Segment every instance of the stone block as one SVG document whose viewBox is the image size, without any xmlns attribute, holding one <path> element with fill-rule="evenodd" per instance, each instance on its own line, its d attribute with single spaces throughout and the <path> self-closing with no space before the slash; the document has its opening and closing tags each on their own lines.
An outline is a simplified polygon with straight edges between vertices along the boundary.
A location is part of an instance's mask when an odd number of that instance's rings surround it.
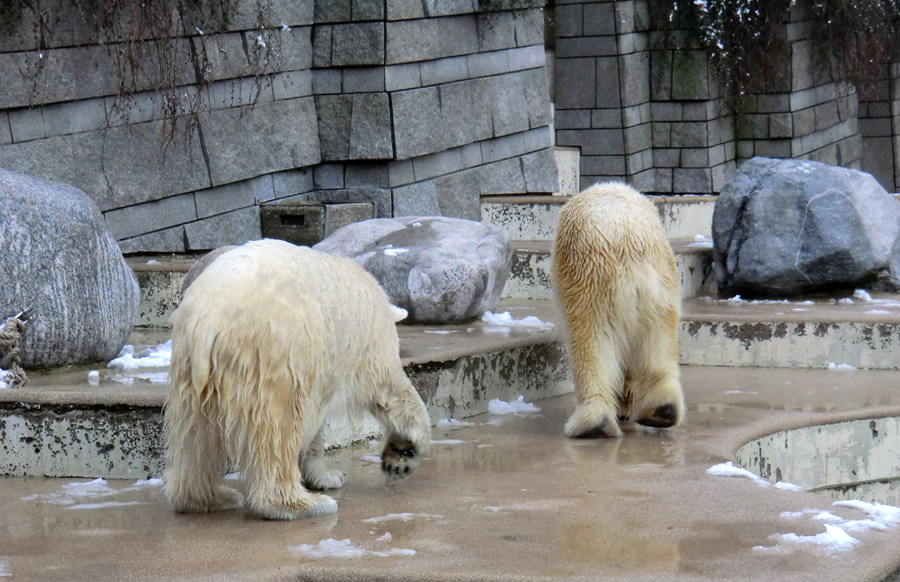
<svg viewBox="0 0 900 582">
<path fill-rule="evenodd" d="M 597 85 L 595 61 L 590 58 L 557 58 L 556 65 L 556 107 L 561 110 L 570 109 L 593 109 L 597 104 Z M 602 86 L 607 89 L 611 85 L 616 87 L 617 94 L 618 78 L 616 77 L 614 84 L 605 79 Z"/>
<path fill-rule="evenodd" d="M 420 63 L 420 72 L 422 85 L 433 85 L 451 82 L 469 78 L 466 57 L 464 56 L 454 57 L 434 60 Z"/>
<path fill-rule="evenodd" d="M 609 2 L 586 3 L 583 8 L 584 14 L 583 23 L 583 31 L 584 36 L 591 36 L 616 35 L 616 19 L 614 3 Z"/>
<path fill-rule="evenodd" d="M 589 37 L 558 39 L 556 45 L 556 58 L 602 57 L 600 56 L 616 56 L 618 53 L 618 47 L 614 36 L 595 36 Z"/>
<path fill-rule="evenodd" d="M 507 12 L 478 13 L 476 22 L 478 50 L 470 52 L 501 50 L 516 47 L 515 14 Z"/>
<path fill-rule="evenodd" d="M 386 64 L 392 64 L 430 60 L 479 52 L 477 28 L 473 14 L 435 19 L 387 22 L 386 27 Z"/>
<path fill-rule="evenodd" d="M 756 96 L 756 112 L 761 113 L 781 113 L 790 111 L 790 94 L 765 94 Z"/>
<path fill-rule="evenodd" d="M 396 91 L 413 88 L 421 87 L 422 83 L 420 75 L 420 68 L 418 63 L 409 63 L 385 67 L 385 86 L 387 91 Z"/>
<path fill-rule="evenodd" d="M 354 202 L 352 203 L 343 203 L 329 204 L 325 205 L 325 222 L 324 237 L 326 238 L 342 227 L 354 223 L 375 218 L 374 211 L 374 204 L 371 202 Z"/>
<path fill-rule="evenodd" d="M 313 74 L 311 70 L 304 70 L 300 71 L 292 71 L 276 74 L 272 80 L 273 97 L 277 100 L 288 99 L 310 96 L 313 92 L 312 85 Z"/>
<path fill-rule="evenodd" d="M 623 127 L 622 111 L 617 108 L 615 109 L 595 109 L 590 112 L 590 124 L 588 127 L 596 129 L 610 129 Z"/>
<path fill-rule="evenodd" d="M 243 78 L 220 81 L 211 84 L 208 90 L 210 109 L 219 109 L 244 106 L 252 106 L 258 103 L 274 101 L 274 92 L 269 78 L 265 77 L 254 78 L 249 76 Z"/>
<path fill-rule="evenodd" d="M 297 245 L 311 246 L 321 241 L 326 235 L 326 206 L 319 202 L 298 201 L 263 204 L 259 209 L 261 231 L 262 237 L 284 240 Z"/>
<path fill-rule="evenodd" d="M 533 2 L 527 9 L 513 13 L 513 21 L 515 32 L 515 37 L 516 45 L 520 47 L 539 45 L 543 51 L 545 44 L 545 27 L 543 6 L 543 2 Z"/>
<path fill-rule="evenodd" d="M 387 20 L 421 19 L 425 17 L 424 8 L 421 0 L 386 0 L 386 4 Z"/>
<path fill-rule="evenodd" d="M 45 138 L 47 135 L 44 123 L 42 108 L 39 107 L 35 108 L 30 108 L 14 109 L 9 112 L 9 123 L 13 141 L 18 142 L 22 142 Z"/>
<path fill-rule="evenodd" d="M 816 97 L 816 90 L 813 88 L 797 91 L 795 91 L 790 94 L 790 111 L 795 112 L 812 107 L 817 104 Z"/>
<path fill-rule="evenodd" d="M 653 153 L 653 162 L 656 167 L 667 168 L 673 168 L 680 167 L 680 157 L 681 149 L 654 148 Z"/>
<path fill-rule="evenodd" d="M 756 142 L 754 152 L 756 156 L 772 158 L 788 158 L 792 157 L 792 148 L 791 140 L 787 139 L 769 139 L 767 140 L 760 140 Z"/>
<path fill-rule="evenodd" d="M 348 189 L 361 188 L 386 188 L 390 186 L 389 169 L 389 164 L 384 162 L 361 162 L 348 164 L 345 168 L 345 184 Z"/>
<path fill-rule="evenodd" d="M 392 162 L 388 164 L 389 176 L 389 186 L 393 188 L 403 185 L 413 183 L 415 179 L 412 160 L 401 160 Z"/>
<path fill-rule="evenodd" d="M 477 182 L 480 188 L 481 194 L 517 194 L 525 191 L 525 182 L 519 158 L 511 158 L 501 161 L 483 165 L 473 170 L 477 178 Z"/>
<path fill-rule="evenodd" d="M 596 86 L 593 88 L 596 96 L 594 106 L 598 108 L 617 108 L 621 106 L 621 93 L 622 87 L 619 67 L 620 59 L 616 57 L 605 57 L 595 59 L 596 71 Z M 591 76 L 586 76 L 579 82 L 587 86 L 591 79 Z"/>
<path fill-rule="evenodd" d="M 556 160 L 552 149 L 548 148 L 522 156 L 521 161 L 526 193 L 555 193 L 558 189 L 558 181 Z"/>
<path fill-rule="evenodd" d="M 622 55 L 619 59 L 621 74 L 620 90 L 622 106 L 630 106 L 642 104 L 650 101 L 650 87 L 649 54 L 645 52 Z"/>
<path fill-rule="evenodd" d="M 313 172 L 313 182 L 315 189 L 337 189 L 344 188 L 344 171 L 345 169 L 343 164 L 326 164 L 315 165 Z"/>
<path fill-rule="evenodd" d="M 531 46 L 508 50 L 507 54 L 510 71 L 538 68 L 544 67 L 545 62 L 545 50 L 543 45 L 533 45 Z"/>
<path fill-rule="evenodd" d="M 392 194 L 390 189 L 376 188 L 345 188 L 330 190 L 316 190 L 310 194 L 310 200 L 328 204 L 337 203 L 362 202 L 373 202 L 377 218 L 392 216 L 393 210 Z"/>
<path fill-rule="evenodd" d="M 352 0 L 351 12 L 352 20 L 356 22 L 360 21 L 385 20 L 385 6 L 383 2 L 374 2 L 370 0 Z"/>
<path fill-rule="evenodd" d="M 393 198 L 394 216 L 400 217 L 405 216 L 439 216 L 441 212 L 437 195 L 437 188 L 434 180 L 393 188 Z"/>
<path fill-rule="evenodd" d="M 650 149 L 652 144 L 651 128 L 650 124 L 642 124 L 624 129 L 624 136 L 625 152 L 629 154 L 645 150 Z"/>
<path fill-rule="evenodd" d="M 335 68 L 333 69 L 316 69 L 312 71 L 312 87 L 314 95 L 335 94 L 340 94 L 342 90 L 342 73 L 340 69 Z"/>
<path fill-rule="evenodd" d="M 523 139 L 523 152 L 530 152 L 551 147 L 553 143 L 552 135 L 549 127 L 543 126 L 519 134 Z"/>
<path fill-rule="evenodd" d="M 527 70 L 522 73 L 529 124 L 531 128 L 548 125 L 552 122 L 552 107 L 549 100 L 550 90 L 547 69 L 542 68 Z"/>
<path fill-rule="evenodd" d="M 312 35 L 313 66 L 318 67 L 330 67 L 332 64 L 332 47 L 333 27 L 326 25 L 318 25 L 314 27 Z"/>
<path fill-rule="evenodd" d="M 509 72 L 510 69 L 507 57 L 507 50 L 489 52 L 472 54 L 466 56 L 469 76 L 473 78 L 482 77 Z"/>
<path fill-rule="evenodd" d="M 43 123 L 47 135 L 49 136 L 100 130 L 107 126 L 106 109 L 102 98 L 69 102 L 43 106 L 42 111 Z"/>
<path fill-rule="evenodd" d="M 467 144 L 461 148 L 461 155 L 464 167 L 467 168 L 471 168 L 482 164 L 481 144 L 477 142 L 475 143 Z"/>
<path fill-rule="evenodd" d="M 794 92 L 804 90 L 813 87 L 814 83 L 812 71 L 813 69 L 813 53 L 814 49 L 812 40 L 805 40 L 791 43 L 790 47 L 791 55 L 791 91 Z"/>
<path fill-rule="evenodd" d="M 660 51 L 650 51 L 651 98 L 655 101 L 669 101 L 672 97 L 672 58 L 673 51 Z"/>
<path fill-rule="evenodd" d="M 385 64 L 385 24 L 382 22 L 342 24 L 334 25 L 332 33 L 332 66 L 352 66 Z"/>
<path fill-rule="evenodd" d="M 4 111 L 0 111 L 0 144 L 7 144 L 12 142 L 11 128 L 9 122 L 8 112 Z"/>
<path fill-rule="evenodd" d="M 425 13 L 425 17 L 437 17 L 471 13 L 475 11 L 472 0 L 424 0 L 423 5 Z"/>
<path fill-rule="evenodd" d="M 440 214 L 445 216 L 476 221 L 480 221 L 481 217 L 480 194 L 476 171 L 469 170 L 437 178 L 435 182 Z"/>
<path fill-rule="evenodd" d="M 815 117 L 815 130 L 818 131 L 828 128 L 837 124 L 840 122 L 838 112 L 837 103 L 833 101 L 831 101 L 815 106 L 813 109 Z"/>
<path fill-rule="evenodd" d="M 672 146 L 677 148 L 692 147 L 706 147 L 708 144 L 708 128 L 706 122 L 684 122 L 673 124 L 671 138 Z"/>
<path fill-rule="evenodd" d="M 322 161 L 336 161 L 350 159 L 350 143 L 353 99 L 352 95 L 321 95 L 315 97 L 319 142 Z"/>
<path fill-rule="evenodd" d="M 774 138 L 789 138 L 793 137 L 792 113 L 774 113 L 769 116 L 769 137 Z"/>
<path fill-rule="evenodd" d="M 681 150 L 681 167 L 686 168 L 704 168 L 710 166 L 709 150 L 705 148 L 685 148 Z"/>
<path fill-rule="evenodd" d="M 108 227 L 114 238 L 119 239 L 129 238 L 170 227 L 198 219 L 193 194 L 180 195 L 108 211 L 104 215 Z"/>
<path fill-rule="evenodd" d="M 248 75 L 250 71 L 250 63 L 244 45 L 244 38 L 242 33 L 235 32 L 220 34 L 210 34 L 192 37 L 191 41 L 193 44 L 195 53 L 201 62 L 205 61 L 204 74 L 207 79 L 211 81 L 234 78 Z"/>
<path fill-rule="evenodd" d="M 583 156 L 581 159 L 581 172 L 587 175 L 605 175 L 609 176 L 616 175 L 624 176 L 626 173 L 626 167 L 625 156 Z"/>
<path fill-rule="evenodd" d="M 352 111 L 350 136 L 349 159 L 355 160 L 372 159 L 390 159 L 394 156 L 389 96 L 385 93 L 372 93 L 352 95 Z"/>
<path fill-rule="evenodd" d="M 186 251 L 210 250 L 227 245 L 239 245 L 251 240 L 256 240 L 262 237 L 259 210 L 256 206 L 216 216 L 184 225 L 186 246 Z"/>
<path fill-rule="evenodd" d="M 683 117 L 683 104 L 676 102 L 653 102 L 651 105 L 651 115 L 654 122 L 673 121 L 681 121 Z"/>
<path fill-rule="evenodd" d="M 809 108 L 791 114 L 792 120 L 793 135 L 796 137 L 801 137 L 809 134 L 815 131 L 815 117 L 813 109 Z"/>
<path fill-rule="evenodd" d="M 396 155 L 398 159 L 405 159 L 439 151 L 444 147 L 443 136 L 444 130 L 441 117 L 439 91 L 437 87 L 427 87 L 425 88 L 396 92 L 391 94 Z"/>
<path fill-rule="evenodd" d="M 504 159 L 522 155 L 525 151 L 525 146 L 523 134 L 514 134 L 480 142 L 483 162 L 488 163 Z"/>
<path fill-rule="evenodd" d="M 342 73 L 343 93 L 349 93 L 374 92 L 385 90 L 385 72 L 383 67 L 355 67 L 342 69 Z"/>
<path fill-rule="evenodd" d="M 580 146 L 582 155 L 619 155 L 624 154 L 624 140 L 622 131 L 613 129 L 593 129 L 589 130 L 563 130 L 557 131 L 557 144 L 563 146 Z"/>
<path fill-rule="evenodd" d="M 464 165 L 462 161 L 460 147 L 450 149 L 420 157 L 413 159 L 413 164 L 415 179 L 417 181 L 422 181 L 439 176 L 459 171 L 463 169 Z"/>
<path fill-rule="evenodd" d="M 495 136 L 500 136 L 526 130 L 530 128 L 523 73 L 511 73 L 477 81 L 477 83 L 484 83 L 489 86 L 492 100 L 493 131 Z"/>
<path fill-rule="evenodd" d="M 655 122 L 651 124 L 652 128 L 652 146 L 655 148 L 667 148 L 671 146 L 671 123 Z"/>
<path fill-rule="evenodd" d="M 745 114 L 743 115 L 738 115 L 736 121 L 736 134 L 739 139 L 765 139 L 768 137 L 769 125 L 769 115 L 763 114 Z"/>
<path fill-rule="evenodd" d="M 694 194 L 707 194 L 712 192 L 712 177 L 711 170 L 707 168 L 693 168 L 687 169 L 681 168 L 673 169 L 673 192 L 677 193 Z"/>
<path fill-rule="evenodd" d="M 168 253 L 180 253 L 185 252 L 184 239 L 184 227 L 179 225 L 174 227 L 151 233 L 119 241 L 119 247 L 123 253 L 153 252 Z"/>
<path fill-rule="evenodd" d="M 890 118 L 871 118 L 869 119 L 859 119 L 859 130 L 862 137 L 875 137 L 890 136 L 892 135 Z"/>
<path fill-rule="evenodd" d="M 319 0 L 314 0 L 314 18 L 316 23 L 339 22 L 347 22 L 351 20 L 352 14 L 352 0 L 329 0 L 325 1 Z"/>
<path fill-rule="evenodd" d="M 309 192 L 313 189 L 313 172 L 312 168 L 300 168 L 272 174 L 274 197 L 276 199 Z"/>
<path fill-rule="evenodd" d="M 485 84 L 480 81 L 466 81 L 439 86 L 441 127 L 443 127 L 443 140 L 446 147 L 454 147 L 490 138 L 493 134 L 493 123 L 490 97 L 485 96 L 483 100 L 476 101 L 476 90 Z"/>
<path fill-rule="evenodd" d="M 272 200 L 275 196 L 273 183 L 271 175 L 266 175 L 255 178 L 200 191 L 193 193 L 197 211 L 197 218 L 204 218 L 245 207 L 257 205 L 261 202 Z"/>
<path fill-rule="evenodd" d="M 592 127 L 592 115 L 599 110 L 581 109 L 579 110 L 556 110 L 554 118 L 554 125 L 555 129 L 588 129 Z M 611 110 L 600 110 L 605 112 L 616 113 Z M 620 125 L 621 115 L 615 115 L 619 120 Z"/>
<path fill-rule="evenodd" d="M 571 5 L 560 5 L 555 8 L 556 24 L 556 38 L 575 37 L 580 37 L 584 34 L 583 23 L 584 19 L 583 14 L 584 5 L 580 4 L 575 4 Z"/>
<path fill-rule="evenodd" d="M 710 98 L 706 52 L 700 50 L 692 51 L 677 51 L 673 52 L 672 98 L 676 100 L 704 100 Z"/>
</svg>

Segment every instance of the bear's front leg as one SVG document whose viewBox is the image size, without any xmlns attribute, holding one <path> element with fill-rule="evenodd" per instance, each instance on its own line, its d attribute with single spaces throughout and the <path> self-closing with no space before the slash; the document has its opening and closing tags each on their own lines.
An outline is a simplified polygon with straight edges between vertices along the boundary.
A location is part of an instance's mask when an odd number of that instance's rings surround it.
<svg viewBox="0 0 900 582">
<path fill-rule="evenodd" d="M 337 469 L 330 469 L 325 465 L 323 436 L 320 428 L 310 445 L 308 450 L 301 455 L 301 470 L 304 482 L 307 487 L 318 490 L 342 488 L 345 481 L 345 473 Z"/>
<path fill-rule="evenodd" d="M 394 436 L 389 438 L 382 455 L 382 469 L 390 475 L 395 475 L 399 476 L 411 474 L 420 464 L 423 456 L 418 448 L 411 442 Z"/>
</svg>

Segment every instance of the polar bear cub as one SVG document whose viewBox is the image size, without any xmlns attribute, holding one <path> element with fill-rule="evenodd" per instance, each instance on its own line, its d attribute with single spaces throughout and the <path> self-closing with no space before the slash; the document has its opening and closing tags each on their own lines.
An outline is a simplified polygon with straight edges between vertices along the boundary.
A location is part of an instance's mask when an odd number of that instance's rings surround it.
<svg viewBox="0 0 900 582">
<path fill-rule="evenodd" d="M 565 426 L 565 434 L 570 437 L 621 436 L 620 421 L 667 429 L 681 421 L 684 407 L 678 367 L 677 327 L 679 323 L 680 294 L 674 255 L 661 225 L 656 207 L 638 192 L 623 183 L 601 183 L 590 188 L 570 200 L 561 211 L 553 251 L 553 276 L 556 296 L 566 322 L 571 363 L 573 369 L 578 405 Z"/>
<path fill-rule="evenodd" d="M 382 468 L 390 474 L 409 474 L 419 465 L 430 444 L 430 423 L 426 408 L 402 369 L 395 321 L 401 318 L 373 277 L 351 261 L 281 241 L 265 240 L 251 242 L 222 254 L 205 269 L 188 288 L 174 318 L 170 387 L 164 410 L 168 441 L 168 462 L 164 490 L 168 500 L 179 512 L 209 512 L 244 506 L 251 514 L 268 519 L 293 519 L 334 513 L 338 508 L 333 498 L 307 490 L 342 487 L 343 473 L 325 467 L 321 428 L 327 412 L 353 406 L 366 408 L 382 423 L 388 435 L 382 457 Z M 245 473 L 246 496 L 224 485 L 220 473 L 230 459 Z"/>
</svg>

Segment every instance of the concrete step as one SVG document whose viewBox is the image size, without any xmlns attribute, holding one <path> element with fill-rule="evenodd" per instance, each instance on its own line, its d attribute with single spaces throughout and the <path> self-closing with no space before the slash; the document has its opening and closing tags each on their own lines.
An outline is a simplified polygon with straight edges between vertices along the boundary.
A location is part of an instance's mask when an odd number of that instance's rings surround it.
<svg viewBox="0 0 900 582">
<path fill-rule="evenodd" d="M 593 580 L 680 582 L 701 580 L 855 582 L 895 580 L 900 564 L 900 527 L 850 529 L 855 545 L 845 550 L 828 547 L 828 531 L 837 521 L 866 519 L 866 514 L 853 507 L 835 507 L 830 496 L 806 491 L 788 491 L 744 478 L 709 475 L 711 467 L 733 459 L 743 443 L 795 427 L 830 426 L 847 420 L 875 419 L 879 439 L 897 440 L 877 419 L 900 416 L 900 398 L 894 373 L 867 371 L 842 376 L 819 370 L 736 369 L 686 366 L 682 371 L 688 409 L 684 425 L 668 431 L 641 431 L 616 439 L 566 440 L 561 430 L 575 403 L 572 396 L 534 401 L 541 411 L 517 416 L 486 415 L 469 418 L 470 425 L 434 429 L 432 450 L 416 473 L 407 479 L 387 479 L 371 457 L 380 453 L 379 443 L 366 442 L 329 453 L 327 465 L 347 473 L 345 488 L 325 492 L 338 501 L 338 514 L 281 524 L 248 518 L 241 509 L 206 515 L 175 514 L 165 502 L 158 485 L 116 479 L 95 485 L 92 492 L 72 484 L 86 479 L 0 478 L 0 571 L 13 580 L 157 581 L 266 580 L 532 581 Z M 873 442 L 877 437 L 870 431 L 849 434 Z M 834 514 L 827 526 L 816 516 L 826 510 Z M 244 489 L 243 479 L 229 480 L 229 485 Z"/>
<path fill-rule="evenodd" d="M 27 386 L 14 390 L 0 390 L 0 475 L 141 478 L 160 475 L 164 464 L 162 409 L 167 387 L 167 369 L 141 369 L 128 373 L 104 368 L 95 366 L 77 366 L 46 373 L 31 372 Z M 401 356 L 407 374 L 422 396 L 434 424 L 442 418 L 463 418 L 486 412 L 490 399 L 511 400 L 522 394 L 528 401 L 572 392 L 565 351 L 552 327 L 500 326 L 478 321 L 464 325 L 436 326 L 399 326 Z M 369 438 L 378 432 L 378 426 L 365 414 L 328 421 L 325 434 L 328 447 L 338 447 Z M 518 302 L 504 307 L 516 321 L 532 315 L 552 325 L 552 311 L 546 302 Z M 168 339 L 168 331 L 139 330 L 128 340 L 138 350 L 143 346 L 154 346 Z M 92 384 L 88 373 L 97 369 L 100 378 Z"/>
<path fill-rule="evenodd" d="M 552 263 L 551 259 L 552 241 L 546 240 L 523 241 L 518 239 L 514 244 L 515 251 L 509 278 L 504 289 L 503 299 L 526 299 L 553 300 L 552 277 Z M 670 241 L 675 254 L 682 299 L 715 292 L 715 279 L 713 270 L 711 242 L 701 242 L 691 239 L 678 239 Z"/>
<path fill-rule="evenodd" d="M 857 368 L 891 370 L 900 369 L 900 295 L 872 294 L 868 301 L 846 296 L 801 298 L 788 301 L 746 301 L 738 299 L 718 300 L 709 297 L 690 299 L 683 303 L 681 336 L 681 362 L 685 364 L 727 366 L 801 368 L 826 368 L 833 364 L 838 369 Z"/>
<path fill-rule="evenodd" d="M 502 228 L 508 232 L 513 240 L 553 240 L 560 209 L 571 198 L 566 196 L 483 196 L 481 204 L 481 221 Z M 660 217 L 669 239 L 693 239 L 697 235 L 710 237 L 713 210 L 717 196 L 689 196 L 648 196 L 659 208 Z"/>
</svg>

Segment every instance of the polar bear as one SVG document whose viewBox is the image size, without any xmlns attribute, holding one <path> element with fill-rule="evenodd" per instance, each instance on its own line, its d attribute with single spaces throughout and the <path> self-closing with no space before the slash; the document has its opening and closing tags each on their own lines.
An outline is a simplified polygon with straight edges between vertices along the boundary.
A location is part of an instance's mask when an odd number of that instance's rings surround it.
<svg viewBox="0 0 900 582">
<path fill-rule="evenodd" d="M 679 323 L 680 294 L 674 255 L 661 225 L 656 207 L 638 192 L 623 183 L 595 184 L 568 202 L 561 211 L 552 256 L 555 293 L 567 326 L 569 350 L 578 401 L 577 407 L 565 426 L 565 434 L 570 437 L 622 436 L 619 421 L 666 429 L 681 421 L 684 407 L 678 364 L 677 327 Z"/>
<path fill-rule="evenodd" d="M 422 400 L 402 369 L 395 321 L 402 319 L 373 278 L 351 261 L 273 239 L 246 243 L 219 256 L 191 284 L 174 316 L 170 387 L 165 406 L 165 424 L 168 440 L 168 461 L 163 492 L 178 512 L 209 512 L 245 506 L 250 514 L 269 519 L 293 519 L 330 514 L 338 509 L 333 498 L 307 490 L 342 487 L 343 473 L 325 467 L 321 426 L 327 413 L 353 406 L 367 408 L 384 426 L 388 435 L 382 457 L 382 468 L 390 474 L 411 474 L 426 453 L 430 442 L 430 421 Z M 221 472 L 229 459 L 245 472 L 246 498 L 222 483 Z"/>
</svg>

